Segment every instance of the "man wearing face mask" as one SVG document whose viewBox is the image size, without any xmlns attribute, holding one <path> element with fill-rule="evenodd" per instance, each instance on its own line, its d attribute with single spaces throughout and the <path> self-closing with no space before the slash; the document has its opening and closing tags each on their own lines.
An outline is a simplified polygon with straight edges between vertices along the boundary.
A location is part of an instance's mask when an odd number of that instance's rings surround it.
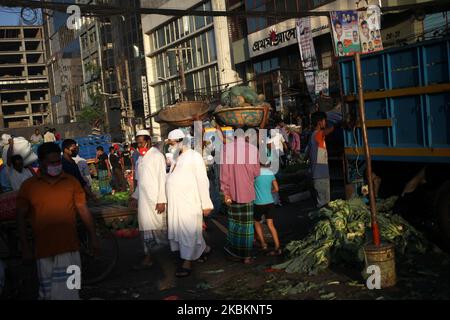
<svg viewBox="0 0 450 320">
<path fill-rule="evenodd" d="M 79 241 L 77 236 L 76 219 L 77 212 L 89 232 L 91 245 L 94 253 L 98 251 L 99 245 L 92 216 L 87 206 L 85 194 L 79 182 L 72 176 L 63 172 L 61 157 L 61 150 L 56 143 L 44 143 L 38 149 L 38 155 L 40 166 L 40 175 L 29 179 L 20 188 L 17 201 L 17 222 L 23 256 L 24 260 L 37 259 L 38 278 L 40 283 L 39 292 L 39 300 L 79 300 L 78 290 L 69 289 L 67 285 L 68 278 L 72 275 L 66 272 L 69 266 L 78 266 L 81 270 L 81 264 L 79 252 Z M 25 219 L 29 217 L 31 221 L 34 241 L 34 253 L 30 250 Z"/>
<path fill-rule="evenodd" d="M 166 188 L 168 203 L 168 235 L 172 251 L 179 251 L 180 257 L 183 261 L 176 273 L 176 277 L 185 277 L 190 275 L 192 270 L 192 261 L 205 262 L 212 249 L 206 243 L 202 235 L 203 216 L 208 216 L 213 209 L 213 204 L 210 198 L 209 189 L 209 182 L 205 164 L 201 154 L 191 149 L 189 143 L 183 144 L 183 140 L 186 136 L 179 128 L 170 132 L 168 136 L 168 142 L 170 146 L 170 151 L 174 156 L 175 161 L 170 170 L 167 180 Z"/>
<path fill-rule="evenodd" d="M 78 154 L 78 149 L 76 141 L 71 139 L 65 139 L 62 144 L 63 154 L 62 161 L 63 171 L 68 174 L 71 175 L 78 180 L 80 184 L 85 191 L 89 198 L 93 198 L 95 197 L 92 192 L 89 186 L 81 174 L 78 166 L 74 159 Z"/>
<path fill-rule="evenodd" d="M 153 264 L 151 253 L 157 248 L 162 247 L 168 243 L 167 236 L 166 196 L 165 188 L 166 180 L 166 165 L 164 156 L 157 148 L 152 147 L 150 133 L 148 130 L 141 130 L 137 132 L 136 141 L 138 145 L 137 150 L 140 154 L 136 167 L 137 186 L 132 196 L 133 199 L 137 200 L 139 231 L 140 230 L 144 248 L 144 259 L 140 265 L 135 268 L 138 269 L 151 267 Z M 136 205 L 135 201 L 132 206 Z"/>
</svg>

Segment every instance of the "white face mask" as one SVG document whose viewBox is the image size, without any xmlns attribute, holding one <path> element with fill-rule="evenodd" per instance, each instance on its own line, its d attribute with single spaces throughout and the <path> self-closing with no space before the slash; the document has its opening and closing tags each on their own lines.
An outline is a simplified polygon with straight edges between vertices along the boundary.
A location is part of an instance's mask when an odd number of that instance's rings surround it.
<svg viewBox="0 0 450 320">
<path fill-rule="evenodd" d="M 47 174 L 53 177 L 59 176 L 62 172 L 63 168 L 61 163 L 60 165 L 52 166 L 48 166 L 47 169 Z"/>
</svg>

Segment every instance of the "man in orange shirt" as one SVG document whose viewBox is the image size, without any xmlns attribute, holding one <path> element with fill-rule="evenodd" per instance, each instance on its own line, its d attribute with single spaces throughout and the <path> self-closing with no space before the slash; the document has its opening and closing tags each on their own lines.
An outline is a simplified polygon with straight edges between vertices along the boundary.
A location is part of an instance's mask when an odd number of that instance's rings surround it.
<svg viewBox="0 0 450 320">
<path fill-rule="evenodd" d="M 40 165 L 40 175 L 29 179 L 20 188 L 17 201 L 17 219 L 24 259 L 36 258 L 38 274 L 40 284 L 39 299 L 48 300 L 55 300 L 62 299 L 66 300 L 79 299 L 78 288 L 72 289 L 68 285 L 68 280 L 73 272 L 68 270 L 69 265 L 81 268 L 76 223 L 76 217 L 77 211 L 89 232 L 94 251 L 98 250 L 99 246 L 95 231 L 93 219 L 86 204 L 86 196 L 80 184 L 74 177 L 63 172 L 61 160 L 61 151 L 56 143 L 43 143 L 38 150 L 38 154 Z M 27 239 L 25 218 L 30 217 L 32 226 L 35 246 L 35 253 L 31 252 Z"/>
</svg>

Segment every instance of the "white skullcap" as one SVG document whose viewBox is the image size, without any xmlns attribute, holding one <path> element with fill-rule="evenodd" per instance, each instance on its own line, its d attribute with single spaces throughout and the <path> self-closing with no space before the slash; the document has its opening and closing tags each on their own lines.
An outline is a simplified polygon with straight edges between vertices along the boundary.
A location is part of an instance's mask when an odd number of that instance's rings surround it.
<svg viewBox="0 0 450 320">
<path fill-rule="evenodd" d="M 173 130 L 169 133 L 168 138 L 170 140 L 179 140 L 185 138 L 185 135 L 181 129 L 176 129 L 174 130 Z"/>
</svg>

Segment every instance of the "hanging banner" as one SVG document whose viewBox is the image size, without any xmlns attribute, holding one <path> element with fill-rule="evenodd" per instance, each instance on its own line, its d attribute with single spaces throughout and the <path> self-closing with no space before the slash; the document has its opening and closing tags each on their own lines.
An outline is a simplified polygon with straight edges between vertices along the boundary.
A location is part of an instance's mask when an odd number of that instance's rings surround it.
<svg viewBox="0 0 450 320">
<path fill-rule="evenodd" d="M 318 70 L 318 66 L 313 40 L 311 29 L 311 17 L 305 17 L 303 18 L 297 19 L 296 24 L 297 39 L 298 39 L 300 54 L 300 58 L 301 60 L 308 92 L 312 100 L 315 101 L 315 71 Z"/>
<path fill-rule="evenodd" d="M 378 14 L 376 11 L 367 9 L 367 11 L 362 11 L 358 12 L 358 21 L 360 37 L 360 40 L 362 48 L 361 53 L 368 53 L 375 52 L 383 50 L 383 46 L 382 41 L 380 29 L 380 19 Z"/>
<path fill-rule="evenodd" d="M 142 88 L 143 104 L 145 123 L 145 128 L 149 128 L 151 127 L 150 114 L 150 110 L 148 96 L 148 92 L 147 77 L 144 75 L 142 75 L 141 78 Z"/>
<path fill-rule="evenodd" d="M 329 96 L 329 70 L 320 70 L 315 72 L 315 94 L 318 95 L 321 93 L 327 96 Z"/>
<path fill-rule="evenodd" d="M 338 56 L 350 56 L 356 53 L 361 51 L 360 39 L 359 35 L 358 24 L 358 11 L 336 11 L 330 13 L 331 23 L 333 32 L 333 36 L 335 47 L 335 54 Z"/>
</svg>

